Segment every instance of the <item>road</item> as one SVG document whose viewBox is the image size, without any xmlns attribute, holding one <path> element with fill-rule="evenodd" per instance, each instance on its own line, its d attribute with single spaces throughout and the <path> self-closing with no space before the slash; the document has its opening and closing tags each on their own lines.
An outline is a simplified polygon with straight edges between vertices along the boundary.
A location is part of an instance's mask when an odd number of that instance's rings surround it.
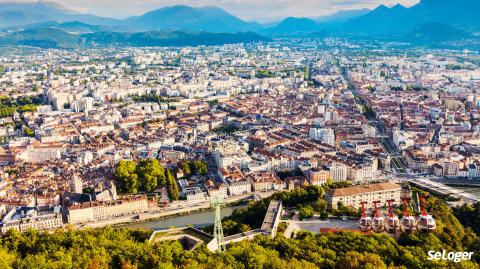
<svg viewBox="0 0 480 269">
<path fill-rule="evenodd" d="M 419 187 L 433 193 L 450 196 L 461 199 L 467 203 L 475 203 L 480 202 L 480 198 L 474 195 L 461 190 L 454 188 L 456 187 L 451 187 L 439 182 L 433 180 L 424 176 L 408 175 L 410 176 L 398 176 L 393 178 L 395 182 L 403 183 L 407 182 L 411 184 Z"/>
<path fill-rule="evenodd" d="M 394 144 L 391 138 L 388 134 L 387 129 L 385 125 L 381 120 L 377 119 L 375 114 L 365 113 L 365 115 L 370 125 L 376 128 L 377 134 L 376 136 L 380 144 L 384 149 L 391 157 L 391 165 L 398 173 L 403 174 L 407 172 L 407 163 L 396 146 Z M 355 97 L 355 99 L 360 106 L 367 107 L 371 107 L 367 100 L 361 92 L 349 81 L 350 85 L 350 89 Z"/>
<path fill-rule="evenodd" d="M 409 179 L 408 182 L 412 184 L 428 190 L 432 192 L 437 193 L 443 195 L 449 195 L 453 197 L 461 199 L 468 203 L 475 203 L 480 202 L 480 198 L 474 195 L 461 190 L 455 189 L 457 188 L 447 186 L 441 183 L 433 181 L 429 179 L 425 178 L 417 178 L 413 179 Z"/>
</svg>

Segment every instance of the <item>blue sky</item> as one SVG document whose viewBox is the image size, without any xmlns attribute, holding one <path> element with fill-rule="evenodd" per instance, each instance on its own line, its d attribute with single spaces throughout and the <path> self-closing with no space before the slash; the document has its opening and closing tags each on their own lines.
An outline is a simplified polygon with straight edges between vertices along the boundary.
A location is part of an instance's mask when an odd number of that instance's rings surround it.
<svg viewBox="0 0 480 269">
<path fill-rule="evenodd" d="M 266 21 L 280 19 L 288 16 L 305 17 L 315 17 L 332 13 L 339 10 L 345 10 L 363 8 L 373 8 L 381 4 L 392 5 L 399 3 L 409 7 L 420 0 L 57 0 L 56 2 L 61 4 L 70 9 L 84 13 L 90 13 L 107 17 L 122 18 L 137 15 L 141 15 L 147 11 L 165 6 L 178 5 L 178 4 L 194 6 L 200 6 L 213 5 L 218 6 L 243 19 L 249 20 Z M 17 0 L 16 2 L 31 2 L 31 0 Z M 0 2 L 12 2 L 12 0 L 0 0 Z"/>
</svg>

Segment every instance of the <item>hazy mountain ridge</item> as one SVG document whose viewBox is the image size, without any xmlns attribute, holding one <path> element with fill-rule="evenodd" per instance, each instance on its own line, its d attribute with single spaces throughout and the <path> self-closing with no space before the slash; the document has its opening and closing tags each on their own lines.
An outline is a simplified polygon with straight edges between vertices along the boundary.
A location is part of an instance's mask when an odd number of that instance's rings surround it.
<svg viewBox="0 0 480 269">
<path fill-rule="evenodd" d="M 187 46 L 210 45 L 217 45 L 239 43 L 245 43 L 259 41 L 267 41 L 267 39 L 253 32 L 229 33 L 190 32 L 178 31 L 146 31 L 148 32 L 126 33 L 102 32 L 82 35 L 82 37 L 86 39 L 87 43 L 93 43 L 101 45 L 106 45 L 121 44 L 135 46 Z"/>
<path fill-rule="evenodd" d="M 164 30 L 162 29 L 173 30 L 206 31 L 213 32 L 234 32 L 252 30 L 261 28 L 259 24 L 246 22 L 219 8 L 209 6 L 196 8 L 178 5 L 176 6 L 166 7 L 148 12 L 141 16 L 137 17 L 132 17 L 126 20 L 127 24 L 130 24 L 140 29 L 157 30 Z"/>
<path fill-rule="evenodd" d="M 416 26 L 405 38 L 407 41 L 418 44 L 434 45 L 438 45 L 444 42 L 447 42 L 465 39 L 472 36 L 467 32 L 449 25 L 441 23 L 427 23 Z"/>
<path fill-rule="evenodd" d="M 98 32 L 78 35 L 65 32 L 59 29 L 47 28 L 35 28 L 19 32 L 0 38 L 0 45 L 23 45 L 47 48 L 76 48 L 84 46 L 98 45 L 103 46 L 116 45 L 139 46 L 187 46 L 210 45 L 218 45 L 240 43 L 246 43 L 260 41 L 266 41 L 269 40 L 253 32 L 231 33 L 186 32 L 182 31 L 153 31 L 132 33 L 118 32 Z"/>
<path fill-rule="evenodd" d="M 16 32 L 17 34 L 2 39 L 13 41 L 27 38 L 19 32 L 31 29 L 42 29 L 49 28 L 77 35 L 88 34 L 93 43 L 108 44 L 117 42 L 137 43 L 127 39 L 134 37 L 149 36 L 144 32 L 158 31 L 147 43 L 169 43 L 163 39 L 152 41 L 168 32 L 178 32 L 173 38 L 180 44 L 199 44 L 208 42 L 200 37 L 211 33 L 224 34 L 211 36 L 219 42 L 225 37 L 230 37 L 234 43 L 239 36 L 241 40 L 266 40 L 258 35 L 240 33 L 236 35 L 229 35 L 224 33 L 253 32 L 273 38 L 280 37 L 303 37 L 350 36 L 410 42 L 416 44 L 431 44 L 433 39 L 447 41 L 479 38 L 471 33 L 480 31 L 480 16 L 476 15 L 480 8 L 480 0 L 422 0 L 410 8 L 398 4 L 392 7 L 381 5 L 370 11 L 365 9 L 341 11 L 314 19 L 308 18 L 288 17 L 273 25 L 267 26 L 252 22 L 247 22 L 218 7 L 192 7 L 181 5 L 165 7 L 148 12 L 142 15 L 121 20 L 110 19 L 87 14 L 81 14 L 70 11 L 60 5 L 47 2 L 27 3 L 0 3 L 0 26 L 4 26 L 4 32 Z M 36 32 L 25 32 L 31 37 L 30 43 L 43 37 L 30 36 L 35 33 L 42 34 L 41 30 Z M 186 42 L 180 32 L 186 32 L 194 41 Z"/>
<path fill-rule="evenodd" d="M 0 45 L 22 45 L 38 47 L 45 48 L 70 48 L 77 47 L 83 44 L 82 38 L 76 35 L 70 34 L 61 30 L 57 29 L 47 28 L 38 28 L 34 29 L 30 29 L 12 34 L 4 37 L 0 38 Z"/>
<path fill-rule="evenodd" d="M 124 20 L 119 20 L 101 17 L 89 14 L 82 14 L 67 10 L 59 5 L 47 2 L 37 2 L 35 3 L 0 3 L 0 27 L 24 27 L 36 24 L 51 22 L 69 22 L 74 21 L 87 24 L 116 27 L 118 31 L 130 31 L 171 30 L 200 31 L 217 32 L 235 32 L 255 30 L 262 28 L 260 24 L 253 22 L 247 22 L 240 19 L 220 8 L 211 6 L 199 7 L 192 7 L 180 5 L 165 7 L 148 12 L 140 16 L 131 17 Z"/>
<path fill-rule="evenodd" d="M 390 8 L 383 5 L 364 15 L 350 21 L 343 26 L 343 31 L 349 33 L 368 35 L 385 34 L 405 34 L 411 31 L 419 25 L 431 23 L 441 23 L 462 28 L 468 28 L 472 27 L 476 28 L 480 27 L 480 16 L 477 15 L 480 10 L 480 1 L 476 0 L 422 0 L 417 4 L 409 8 L 404 7 L 400 5 L 396 5 Z"/>
<path fill-rule="evenodd" d="M 313 18 L 316 22 L 323 24 L 327 24 L 340 25 L 340 24 L 348 22 L 349 20 L 357 18 L 371 12 L 371 10 L 366 8 L 362 9 L 344 10 L 343 10 L 336 12 L 332 14 L 322 16 Z"/>
<path fill-rule="evenodd" d="M 207 7 L 195 8 L 184 6 L 167 7 L 155 10 L 138 17 L 132 17 L 125 20 L 117 20 L 100 17 L 88 14 L 81 14 L 70 11 L 57 4 L 46 2 L 39 2 L 35 3 L 6 3 L 0 4 L 0 26 L 3 26 L 8 34 L 0 38 L 0 45 L 25 45 L 49 48 L 74 48 L 87 45 L 111 45 L 116 44 L 134 46 L 180 46 L 217 45 L 258 41 L 263 41 L 267 39 L 253 32 L 243 32 L 251 29 L 260 28 L 259 24 L 246 22 L 217 7 Z"/>
<path fill-rule="evenodd" d="M 259 32 L 268 36 L 275 36 L 279 37 L 280 36 L 284 37 L 293 36 L 304 36 L 311 33 L 317 32 L 320 30 L 320 26 L 313 20 L 308 18 L 304 18 L 288 17 L 283 20 L 276 25 L 272 27 L 260 30 Z"/>
<path fill-rule="evenodd" d="M 390 31 L 389 25 L 393 23 L 401 18 L 406 15 L 408 9 L 400 5 L 397 5 L 391 8 L 384 5 L 381 5 L 376 8 L 370 12 L 364 15 L 357 18 L 351 20 L 344 25 L 343 28 L 344 31 L 350 33 L 364 34 L 379 33 L 386 33 Z"/>
<path fill-rule="evenodd" d="M 82 14 L 71 11 L 56 3 L 39 1 L 41 2 L 29 3 L 0 3 L 0 27 L 8 27 L 26 25 L 46 22 L 51 21 L 63 22 L 70 21 L 78 21 L 89 24 L 108 25 L 116 25 L 120 24 L 120 21 L 115 19 L 105 18 L 89 14 Z"/>
<path fill-rule="evenodd" d="M 49 28 L 61 30 L 68 33 L 80 34 L 97 32 L 100 31 L 106 31 L 109 27 L 102 26 L 96 25 L 92 25 L 77 21 L 61 22 L 61 23 L 52 21 L 54 22 L 48 22 L 30 25 L 25 28 L 29 29 L 48 28 Z"/>
</svg>

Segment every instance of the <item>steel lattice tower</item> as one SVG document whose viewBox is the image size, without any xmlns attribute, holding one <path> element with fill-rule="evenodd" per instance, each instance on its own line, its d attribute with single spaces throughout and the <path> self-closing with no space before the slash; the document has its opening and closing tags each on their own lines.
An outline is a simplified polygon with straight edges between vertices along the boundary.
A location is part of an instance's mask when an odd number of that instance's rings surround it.
<svg viewBox="0 0 480 269">
<path fill-rule="evenodd" d="M 225 249 L 223 230 L 221 220 L 221 212 L 220 210 L 223 203 L 223 198 L 221 197 L 212 197 L 211 202 L 212 206 L 215 207 L 215 212 L 214 233 L 214 238 L 216 239 L 219 251 L 224 251 Z"/>
</svg>

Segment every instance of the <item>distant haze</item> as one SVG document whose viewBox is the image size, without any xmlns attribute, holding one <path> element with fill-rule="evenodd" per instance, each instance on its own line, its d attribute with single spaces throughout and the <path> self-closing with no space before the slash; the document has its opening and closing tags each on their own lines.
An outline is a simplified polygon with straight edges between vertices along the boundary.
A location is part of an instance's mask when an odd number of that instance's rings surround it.
<svg viewBox="0 0 480 269">
<path fill-rule="evenodd" d="M 317 17 L 333 13 L 342 10 L 346 10 L 366 8 L 372 9 L 381 4 L 390 6 L 399 3 L 406 6 L 410 6 L 419 2 L 419 0 L 137 0 L 71 0 L 56 1 L 68 9 L 83 13 L 89 13 L 106 17 L 115 18 L 123 18 L 141 15 L 150 10 L 166 6 L 177 5 L 202 6 L 218 6 L 239 17 L 246 20 L 253 20 L 261 22 L 266 22 L 280 19 L 291 16 L 300 17 Z M 4 0 L 0 0 L 0 2 L 14 2 L 23 3 L 37 1 L 23 0 L 14 1 Z"/>
</svg>

